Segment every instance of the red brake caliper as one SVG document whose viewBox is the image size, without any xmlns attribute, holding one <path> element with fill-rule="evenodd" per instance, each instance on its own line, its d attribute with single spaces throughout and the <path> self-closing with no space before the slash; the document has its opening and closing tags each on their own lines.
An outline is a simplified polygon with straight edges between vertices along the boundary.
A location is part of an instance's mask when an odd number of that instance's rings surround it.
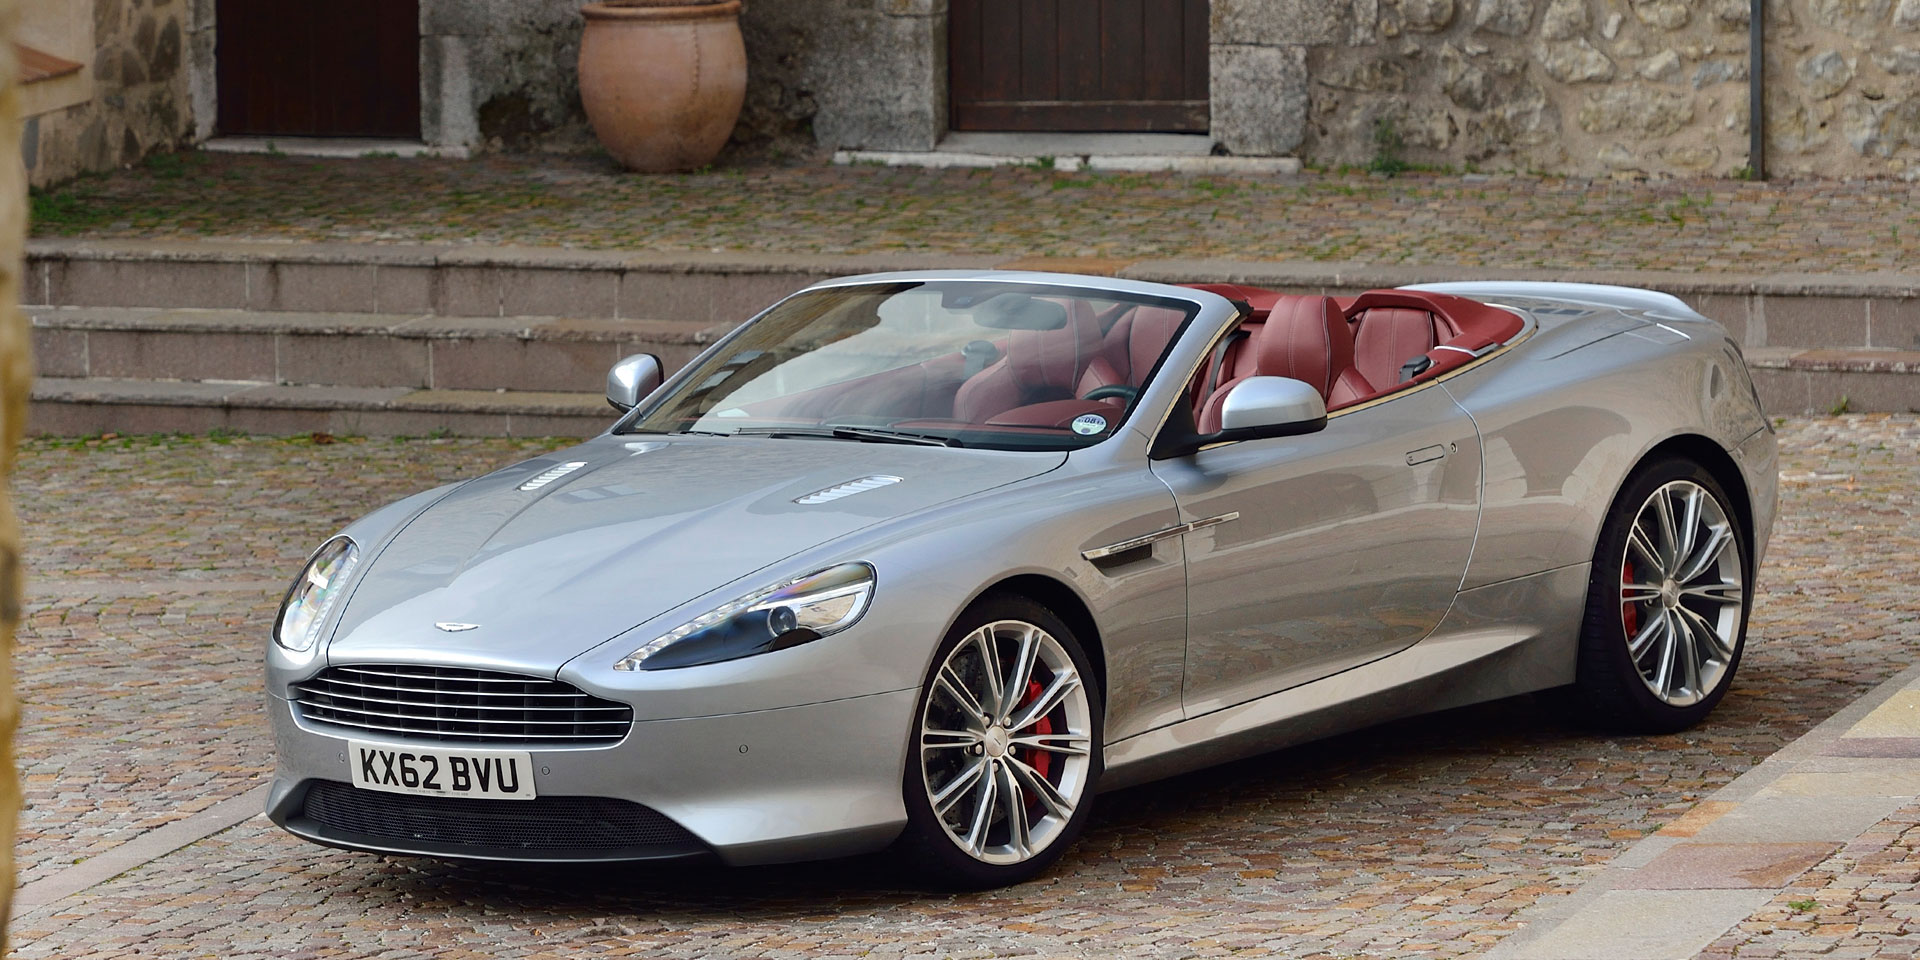
<svg viewBox="0 0 1920 960">
<path fill-rule="evenodd" d="M 1627 636 L 1630 640 L 1638 633 L 1639 619 L 1636 605 L 1632 602 L 1622 602 L 1622 616 L 1623 626 Z M 1634 582 L 1634 569 L 1631 559 L 1623 561 L 1623 568 L 1622 579 L 1623 587 Z"/>
<path fill-rule="evenodd" d="M 1028 751 L 1027 763 L 1043 778 L 1049 779 L 1054 756 L 1051 752 L 1035 748 Z M 1037 681 L 1031 681 L 1022 706 L 1036 701 L 1044 691 L 1042 685 Z M 1049 734 L 1053 731 L 1050 718 L 1042 718 L 1032 728 L 1035 734 L 1041 735 Z"/>
</svg>

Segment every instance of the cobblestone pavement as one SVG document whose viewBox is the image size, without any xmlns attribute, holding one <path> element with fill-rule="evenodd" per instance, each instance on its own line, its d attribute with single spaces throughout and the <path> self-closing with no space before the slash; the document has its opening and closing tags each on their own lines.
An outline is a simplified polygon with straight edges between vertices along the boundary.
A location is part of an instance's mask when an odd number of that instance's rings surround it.
<svg viewBox="0 0 1920 960">
<path fill-rule="evenodd" d="M 1804 955 L 1881 960 L 1909 960 L 1920 952 L 1920 804 L 1905 808 L 1799 878 L 1756 913 L 1700 954 L 1700 960 L 1723 960 Z"/>
<path fill-rule="evenodd" d="M 605 159 L 495 156 L 477 160 L 328 159 L 185 153 L 161 155 L 134 169 L 78 181 L 34 196 L 34 235 L 110 238 L 233 238 L 320 241 L 476 243 L 646 250 L 829 254 L 887 252 L 1114 258 L 1177 257 L 1599 269 L 1838 272 L 1911 269 L 1920 259 L 1920 185 L 1884 181 L 1743 183 L 1717 180 L 1592 181 L 1509 175 L 1413 173 L 1390 179 L 1333 171 L 1278 178 L 1076 173 L 1034 169 L 954 170 L 749 164 L 689 175 L 639 176 L 619 173 Z"/>
<path fill-rule="evenodd" d="M 1512 928 L 1517 910 L 1569 892 L 1621 851 L 1909 663 L 1920 620 L 1919 523 L 1920 419 L 1858 416 L 1788 421 L 1783 428 L 1784 507 L 1756 603 L 1748 658 L 1731 694 L 1705 726 L 1671 737 L 1610 739 L 1567 728 L 1527 697 L 1404 722 L 1104 797 L 1082 842 L 1044 879 L 1010 890 L 957 897 L 913 893 L 876 860 L 743 870 L 471 868 L 324 850 L 285 836 L 258 817 L 15 921 L 21 958 L 195 957 L 926 956 L 1461 956 L 1479 952 Z M 313 543 L 348 517 L 399 494 L 534 452 L 528 441 L 299 442 L 253 439 L 28 444 L 18 481 L 35 579 L 18 661 L 28 712 L 20 743 L 28 779 L 22 862 L 32 879 L 259 782 L 270 764 L 268 734 L 259 715 L 258 653 L 279 587 Z"/>
<path fill-rule="evenodd" d="M 23 812 L 16 854 L 21 883 L 31 882 L 142 832 L 199 811 L 257 783 L 265 759 L 257 659 L 263 632 L 295 570 L 320 539 L 397 491 L 423 489 L 530 455 L 552 443 L 456 440 L 315 445 L 309 441 L 134 438 L 103 441 L 34 441 L 27 444 L 16 483 L 31 563 L 19 650 L 19 692 L 25 707 L 17 748 L 29 807 Z"/>
</svg>

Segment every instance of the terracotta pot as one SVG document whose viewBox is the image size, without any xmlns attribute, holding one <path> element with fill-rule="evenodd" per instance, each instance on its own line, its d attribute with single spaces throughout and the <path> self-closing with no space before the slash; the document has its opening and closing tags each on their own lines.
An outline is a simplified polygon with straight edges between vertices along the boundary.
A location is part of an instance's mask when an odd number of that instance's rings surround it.
<svg viewBox="0 0 1920 960">
<path fill-rule="evenodd" d="M 639 172 L 687 171 L 709 163 L 726 143 L 739 114 L 745 92 L 746 58 L 738 21 L 740 0 L 611 0 L 586 5 L 579 63 L 579 81 L 583 105 L 597 137 L 620 164 Z"/>
</svg>

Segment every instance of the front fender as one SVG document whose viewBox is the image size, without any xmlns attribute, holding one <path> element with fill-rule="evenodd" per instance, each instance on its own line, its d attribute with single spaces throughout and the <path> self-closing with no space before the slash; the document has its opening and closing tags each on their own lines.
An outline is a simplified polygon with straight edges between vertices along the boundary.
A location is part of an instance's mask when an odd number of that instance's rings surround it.
<svg viewBox="0 0 1920 960">
<path fill-rule="evenodd" d="M 1112 468 L 1090 471 L 1068 468 L 892 520 L 798 554 L 778 565 L 678 607 L 565 664 L 558 677 L 590 691 L 634 703 L 637 720 L 698 716 L 787 707 L 919 687 L 936 648 L 960 612 L 983 593 L 1013 576 L 1043 575 L 1061 584 L 1086 606 L 1097 626 L 1108 672 L 1109 735 L 1179 719 L 1179 691 L 1184 651 L 1185 581 L 1180 542 L 1163 541 L 1148 555 L 1105 570 L 1080 557 L 1080 551 L 1173 525 L 1178 520 L 1171 493 L 1146 471 Z M 859 623 L 839 634 L 792 648 L 715 664 L 653 671 L 615 672 L 611 664 L 650 640 L 765 583 L 849 561 L 865 561 L 877 571 L 873 602 Z"/>
</svg>

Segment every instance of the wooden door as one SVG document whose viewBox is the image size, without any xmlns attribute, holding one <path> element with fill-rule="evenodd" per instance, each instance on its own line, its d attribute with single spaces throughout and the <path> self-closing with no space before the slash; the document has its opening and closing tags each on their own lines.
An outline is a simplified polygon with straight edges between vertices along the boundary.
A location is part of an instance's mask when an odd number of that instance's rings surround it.
<svg viewBox="0 0 1920 960">
<path fill-rule="evenodd" d="M 218 129 L 222 134 L 418 138 L 420 129 L 418 0 L 216 0 Z"/>
<path fill-rule="evenodd" d="M 1204 132 L 1208 130 L 1208 0 L 951 0 L 949 23 L 952 125 L 955 130 Z"/>
</svg>

